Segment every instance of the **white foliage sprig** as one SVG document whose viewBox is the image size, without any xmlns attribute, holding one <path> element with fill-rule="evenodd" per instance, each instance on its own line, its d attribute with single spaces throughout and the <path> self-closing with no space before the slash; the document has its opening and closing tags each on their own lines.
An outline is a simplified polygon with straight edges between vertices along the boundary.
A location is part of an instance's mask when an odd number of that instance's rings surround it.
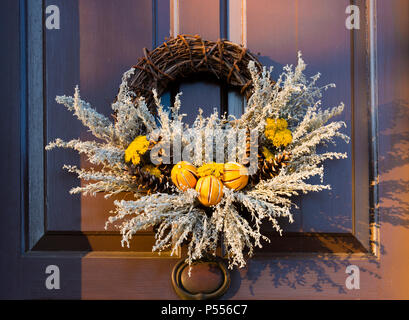
<svg viewBox="0 0 409 320">
<path fill-rule="evenodd" d="M 127 84 L 130 76 L 134 74 L 135 69 L 133 68 L 124 73 L 116 101 L 112 105 L 112 109 L 115 113 L 116 121 L 114 125 L 115 129 L 115 133 L 119 143 L 124 149 L 128 146 L 136 136 L 142 133 L 144 129 L 142 124 L 138 118 L 138 110 L 132 101 L 136 98 L 134 93 L 130 90 Z"/>
<path fill-rule="evenodd" d="M 74 93 L 74 97 L 60 96 L 55 97 L 57 103 L 65 105 L 68 110 L 73 112 L 76 117 L 81 121 L 83 125 L 89 128 L 92 133 L 95 137 L 100 138 L 106 141 L 111 141 L 114 137 L 114 130 L 113 125 L 109 119 L 92 108 L 90 104 L 80 99 L 80 91 L 77 85 Z"/>
</svg>

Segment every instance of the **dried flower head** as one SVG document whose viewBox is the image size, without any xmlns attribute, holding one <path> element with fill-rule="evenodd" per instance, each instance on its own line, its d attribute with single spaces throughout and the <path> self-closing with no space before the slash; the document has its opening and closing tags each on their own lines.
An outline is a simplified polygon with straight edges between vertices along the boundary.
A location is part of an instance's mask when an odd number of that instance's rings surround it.
<svg viewBox="0 0 409 320">
<path fill-rule="evenodd" d="M 288 125 L 286 119 L 277 119 L 268 118 L 266 121 L 265 131 L 264 133 L 267 139 L 271 141 L 276 148 L 283 146 L 285 147 L 292 142 L 292 136 L 291 131 L 287 129 Z"/>
<path fill-rule="evenodd" d="M 144 171 L 147 172 L 152 175 L 159 178 L 161 176 L 161 172 L 159 168 L 153 165 L 149 164 L 142 167 L 143 172 Z"/>
<path fill-rule="evenodd" d="M 216 177 L 217 178 L 221 178 L 223 174 L 224 170 L 224 164 L 222 163 L 217 163 L 211 162 L 213 163 L 209 163 L 205 164 L 198 168 L 197 172 L 199 177 L 204 177 L 212 175 Z"/>
<path fill-rule="evenodd" d="M 270 160 L 274 158 L 274 153 L 270 151 L 267 147 L 263 146 L 262 151 L 262 153 L 264 157 L 266 160 Z"/>
<path fill-rule="evenodd" d="M 147 136 L 137 136 L 127 148 L 125 151 L 125 162 L 131 162 L 135 165 L 139 165 L 141 158 L 141 156 L 147 152 L 149 146 L 149 142 L 146 137 Z"/>
</svg>

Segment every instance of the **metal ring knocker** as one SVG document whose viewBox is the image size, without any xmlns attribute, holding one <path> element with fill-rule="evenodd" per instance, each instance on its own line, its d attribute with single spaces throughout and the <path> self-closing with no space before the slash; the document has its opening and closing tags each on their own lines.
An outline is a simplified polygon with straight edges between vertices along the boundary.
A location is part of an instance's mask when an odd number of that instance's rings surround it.
<svg viewBox="0 0 409 320">
<path fill-rule="evenodd" d="M 213 259 L 195 262 L 192 265 L 192 277 L 187 277 L 189 266 L 183 259 L 174 266 L 172 273 L 172 285 L 177 295 L 184 300 L 203 300 L 216 299 L 225 294 L 229 287 L 231 280 L 229 271 L 221 259 Z M 219 275 L 221 278 L 217 279 Z"/>
</svg>

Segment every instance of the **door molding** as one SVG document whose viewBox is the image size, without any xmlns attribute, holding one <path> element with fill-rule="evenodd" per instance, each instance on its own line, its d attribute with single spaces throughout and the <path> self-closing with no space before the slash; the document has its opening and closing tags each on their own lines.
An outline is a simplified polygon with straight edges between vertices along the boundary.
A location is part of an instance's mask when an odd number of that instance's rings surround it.
<svg viewBox="0 0 409 320">
<path fill-rule="evenodd" d="M 365 7 L 365 12 L 362 16 L 366 22 L 361 21 L 361 30 L 351 32 L 351 52 L 352 58 L 351 73 L 353 93 L 352 98 L 353 127 L 352 136 L 354 181 L 353 186 L 353 233 L 338 234 L 326 233 L 286 233 L 281 239 L 273 234 L 267 234 L 276 242 L 259 254 L 272 256 L 285 253 L 294 254 L 329 253 L 329 247 L 336 254 L 360 253 L 364 255 L 379 256 L 379 230 L 377 176 L 377 98 L 376 55 L 376 0 L 359 0 L 360 8 Z M 130 251 L 119 247 L 120 234 L 110 232 L 53 232 L 47 231 L 45 219 L 46 209 L 45 187 L 44 183 L 46 168 L 44 152 L 46 118 L 44 112 L 45 64 L 44 5 L 44 0 L 21 1 L 22 7 L 26 8 L 26 13 L 22 17 L 23 30 L 27 30 L 27 35 L 22 31 L 22 41 L 28 45 L 22 47 L 22 66 L 27 68 L 27 79 L 21 81 L 28 84 L 26 90 L 22 90 L 22 98 L 27 97 L 27 101 L 21 103 L 21 140 L 22 144 L 21 157 L 22 211 L 23 251 L 56 251 L 60 245 L 60 250 L 77 251 Z M 139 247 L 145 248 L 152 242 L 154 232 L 135 235 L 137 244 L 132 247 L 139 257 L 141 253 Z M 177 10 L 179 1 L 175 0 L 170 2 L 171 17 L 170 15 L 171 32 L 177 32 L 179 17 Z M 232 26 L 239 22 L 231 18 L 231 12 L 237 9 L 232 3 L 222 1 L 228 23 L 227 34 L 231 34 Z M 317 244 L 328 238 L 335 240 L 342 240 L 340 246 L 328 246 L 326 250 Z M 242 15 L 240 19 L 241 32 L 240 36 L 243 42 L 246 16 L 242 5 L 247 1 L 240 1 Z M 142 253 L 149 257 L 158 255 L 143 248 Z M 277 246 L 282 242 L 289 246 Z M 368 146 L 368 152 L 361 151 Z M 180 258 L 180 251 L 174 258 Z M 153 15 L 158 10 L 154 6 Z M 170 253 L 163 252 L 164 257 Z M 311 243 L 311 246 L 301 244 Z M 113 241 L 119 245 L 112 245 Z"/>
</svg>

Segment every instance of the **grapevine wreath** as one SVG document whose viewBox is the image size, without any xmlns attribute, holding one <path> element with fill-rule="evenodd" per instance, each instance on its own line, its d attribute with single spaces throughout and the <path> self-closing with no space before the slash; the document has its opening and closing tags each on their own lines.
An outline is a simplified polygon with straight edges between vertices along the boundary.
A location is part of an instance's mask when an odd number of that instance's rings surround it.
<svg viewBox="0 0 409 320">
<path fill-rule="evenodd" d="M 58 147 L 71 148 L 86 156 L 92 165 L 98 165 L 98 169 L 86 169 L 65 165 L 65 169 L 76 174 L 89 184 L 73 188 L 70 193 L 94 194 L 104 192 L 106 198 L 119 193 L 133 193 L 136 199 L 115 201 L 116 208 L 105 225 L 114 224 L 122 234 L 122 244 L 129 247 L 132 236 L 138 231 L 155 226 L 156 242 L 152 251 L 160 251 L 170 247 L 173 254 L 182 243 L 187 243 L 187 263 L 191 263 L 209 253 L 216 254 L 216 247 L 222 242 L 227 251 L 229 267 L 245 265 L 245 251 L 251 256 L 254 248 L 262 246 L 261 240 L 270 241 L 259 232 L 262 221 L 267 218 L 277 232 L 283 232 L 277 219 L 284 216 L 292 223 L 292 196 L 331 188 L 323 183 L 323 160 L 346 158 L 346 153 L 328 152 L 317 154 L 316 147 L 321 144 L 334 143 L 337 137 L 349 142 L 349 137 L 339 131 L 346 123 L 329 120 L 343 111 L 343 104 L 328 110 L 320 109 L 322 93 L 334 84 L 318 87 L 319 74 L 307 79 L 303 72 L 307 66 L 299 53 L 297 67 L 285 66 L 276 83 L 270 79 L 270 72 L 247 49 L 225 40 L 215 42 L 203 40 L 198 36 L 181 35 L 169 40 L 151 52 L 144 50 L 144 57 L 123 76 L 118 95 L 112 105 L 114 122 L 102 115 L 81 99 L 77 86 L 73 97 L 57 96 L 55 101 L 66 106 L 96 137 L 98 141 L 83 141 L 76 139 L 67 142 L 57 139 L 46 146 L 48 150 Z M 179 113 L 181 104 L 180 93 L 176 95 L 173 105 L 168 109 L 161 104 L 160 96 L 172 82 L 196 73 L 210 73 L 228 85 L 239 89 L 247 99 L 247 105 L 242 116 L 236 119 L 233 115 L 219 115 L 217 111 L 205 118 L 200 110 L 192 126 L 183 123 L 184 115 Z M 314 176 L 321 177 L 320 184 L 312 184 L 308 179 Z"/>
</svg>

